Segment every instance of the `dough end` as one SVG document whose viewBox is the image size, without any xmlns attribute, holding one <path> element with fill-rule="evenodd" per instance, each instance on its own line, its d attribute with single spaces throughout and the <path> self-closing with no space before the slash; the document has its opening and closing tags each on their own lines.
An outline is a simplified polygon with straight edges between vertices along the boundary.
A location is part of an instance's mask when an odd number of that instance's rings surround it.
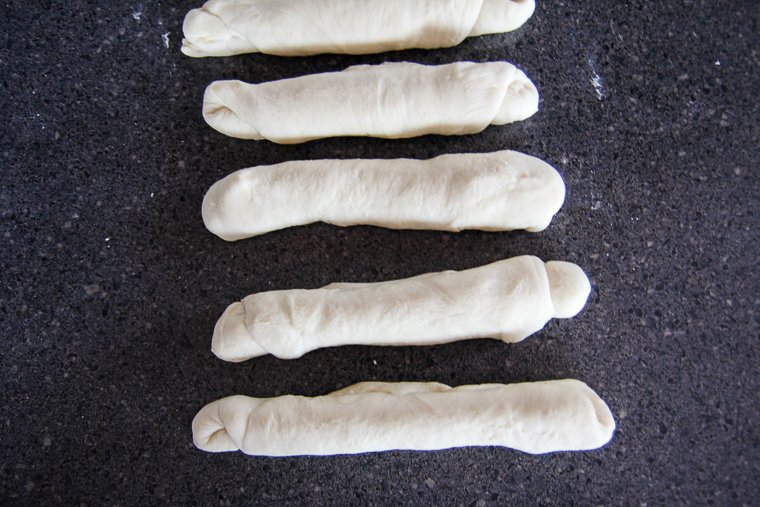
<svg viewBox="0 0 760 507">
<path fill-rule="evenodd" d="M 551 261 L 544 264 L 549 282 L 551 297 L 555 312 L 554 318 L 571 318 L 578 314 L 584 307 L 590 294 L 591 286 L 589 279 L 580 267 L 572 263 L 560 261 Z"/>
<path fill-rule="evenodd" d="M 260 347 L 250 335 L 245 324 L 245 308 L 242 302 L 235 302 L 228 307 L 215 325 L 211 350 L 220 359 L 231 362 L 241 362 L 251 358 L 269 354 L 266 350 Z"/>
<path fill-rule="evenodd" d="M 210 187 L 204 196 L 201 209 L 202 218 L 205 226 L 208 230 L 222 239 L 226 239 L 223 235 L 223 220 L 219 217 L 222 213 L 221 208 L 222 208 L 219 196 L 222 192 L 222 187 L 226 179 L 223 179 L 216 182 Z"/>
<path fill-rule="evenodd" d="M 225 56 L 230 53 L 223 51 L 224 48 L 219 46 L 220 39 L 212 34 L 224 34 L 226 31 L 226 25 L 216 16 L 202 9 L 192 9 L 185 17 L 183 24 L 183 31 L 184 35 L 181 50 L 185 55 L 193 57 L 220 56 Z"/>
<path fill-rule="evenodd" d="M 567 449 L 580 451 L 598 449 L 610 442 L 616 429 L 616 424 L 612 413 L 605 401 L 590 387 L 582 381 L 574 379 L 562 379 L 564 380 L 552 381 L 558 385 L 564 385 L 577 392 L 586 403 L 580 403 L 576 410 L 584 422 L 580 425 L 584 435 L 583 439 Z"/>
<path fill-rule="evenodd" d="M 501 125 L 528 119 L 538 111 L 539 101 L 539 94 L 537 89 L 533 83 L 522 70 L 515 68 L 515 73 L 506 85 L 507 89 L 500 108 L 492 122 L 493 125 Z"/>
<path fill-rule="evenodd" d="M 533 14 L 535 10 L 535 0 L 485 0 L 477 20 L 469 36 L 508 32 L 516 30 L 527 22 Z"/>
<path fill-rule="evenodd" d="M 225 241 L 235 241 L 256 235 L 256 232 L 245 232 L 240 235 L 233 225 L 237 223 L 235 210 L 246 205 L 246 200 L 250 193 L 249 187 L 243 183 L 243 171 L 239 171 L 214 183 L 205 194 L 202 204 L 201 214 L 204 224 L 209 231 Z"/>
<path fill-rule="evenodd" d="M 184 35 L 181 50 L 185 55 L 192 57 L 227 56 L 256 51 L 249 42 L 241 37 L 234 31 L 230 29 L 226 22 L 205 8 L 195 9 L 188 12 L 183 23 L 183 31 Z"/>
<path fill-rule="evenodd" d="M 192 424 L 193 440 L 194 445 L 201 450 L 209 452 L 226 452 L 239 450 L 239 446 L 232 440 L 228 433 L 219 413 L 221 404 L 223 400 L 219 400 L 203 407 L 193 420 Z"/>
<path fill-rule="evenodd" d="M 590 391 L 589 398 L 594 408 L 596 414 L 596 418 L 599 424 L 599 439 L 597 443 L 597 447 L 601 447 L 610 442 L 616 429 L 616 424 L 611 411 L 606 403 L 590 388 L 586 386 L 589 391 Z"/>
<path fill-rule="evenodd" d="M 525 229 L 530 232 L 539 232 L 545 230 L 550 224 L 555 215 L 559 212 L 564 203 L 566 195 L 566 187 L 563 179 L 559 172 L 547 163 L 540 161 L 540 167 L 545 180 L 542 184 L 540 191 L 540 197 L 536 200 L 541 203 L 538 208 L 545 219 Z"/>
<path fill-rule="evenodd" d="M 241 89 L 251 85 L 235 80 L 231 81 L 214 81 L 206 89 L 203 101 L 203 118 L 213 128 L 221 133 L 235 138 L 257 140 L 264 139 L 257 130 L 241 119 L 234 109 L 234 104 L 238 97 L 245 96 Z"/>
<path fill-rule="evenodd" d="M 612 413 L 605 401 L 592 389 L 582 381 L 574 380 L 582 385 L 585 390 L 585 394 L 591 403 L 595 414 L 597 426 L 596 439 L 589 448 L 592 449 L 599 448 L 610 442 L 616 429 L 616 424 Z"/>
</svg>

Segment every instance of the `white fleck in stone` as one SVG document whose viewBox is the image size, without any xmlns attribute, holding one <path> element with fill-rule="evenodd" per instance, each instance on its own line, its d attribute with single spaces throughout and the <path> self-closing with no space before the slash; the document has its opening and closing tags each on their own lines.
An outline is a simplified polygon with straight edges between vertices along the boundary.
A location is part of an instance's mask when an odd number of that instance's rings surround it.
<svg viewBox="0 0 760 507">
<path fill-rule="evenodd" d="M 432 478 L 428 478 L 425 482 L 426 486 L 431 489 L 434 488 L 436 483 L 435 482 Z"/>
<path fill-rule="evenodd" d="M 598 100 L 602 100 L 605 96 L 605 92 L 603 86 L 602 78 L 595 72 L 593 72 L 591 83 L 594 88 L 597 95 Z"/>
<path fill-rule="evenodd" d="M 169 38 L 170 32 L 166 32 L 162 34 L 162 38 L 164 46 L 168 49 L 170 46 Z"/>
</svg>

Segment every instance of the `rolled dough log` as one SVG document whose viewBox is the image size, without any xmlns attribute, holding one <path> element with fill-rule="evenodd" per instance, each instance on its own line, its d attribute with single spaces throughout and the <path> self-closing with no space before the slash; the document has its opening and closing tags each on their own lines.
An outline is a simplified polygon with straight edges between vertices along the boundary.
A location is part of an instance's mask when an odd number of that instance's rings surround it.
<svg viewBox="0 0 760 507">
<path fill-rule="evenodd" d="M 530 18 L 535 8 L 534 0 L 290 0 L 286 2 L 267 0 L 210 0 L 202 8 L 191 10 L 187 15 L 183 25 L 184 37 L 181 52 L 193 57 L 222 56 L 258 52 L 284 56 L 310 55 L 324 53 L 364 54 L 411 48 L 437 48 L 457 45 L 467 37 L 516 30 Z"/>
<path fill-rule="evenodd" d="M 205 195 L 202 208 L 203 220 L 209 230 L 225 240 L 233 241 L 288 227 L 322 221 L 342 226 L 365 224 L 397 229 L 429 229 L 459 231 L 464 229 L 503 230 L 525 229 L 535 232 L 545 229 L 564 201 L 565 189 L 561 176 L 548 164 L 534 157 L 512 151 L 500 151 L 496 153 L 443 155 L 429 160 L 327 160 L 297 161 L 240 170 L 215 183 Z"/>
<path fill-rule="evenodd" d="M 206 452 L 242 451 L 247 454 L 265 456 L 325 455 L 365 453 L 400 449 L 415 450 L 435 450 L 468 446 L 503 446 L 533 454 L 561 451 L 578 451 L 598 448 L 609 442 L 615 429 L 613 416 L 604 401 L 584 382 L 567 379 L 532 383 L 471 385 L 453 388 L 439 383 L 399 383 L 365 382 L 321 397 L 284 396 L 267 399 L 233 396 L 205 405 L 192 422 L 194 444 Z"/>
<path fill-rule="evenodd" d="M 292 359 L 319 348 L 344 345 L 432 345 L 467 339 L 491 337 L 510 343 L 519 341 L 541 329 L 550 318 L 569 318 L 581 312 L 590 292 L 590 283 L 583 271 L 575 264 L 560 261 L 544 262 L 534 256 L 521 256 L 468 270 L 431 273 L 400 280 L 366 284 L 338 283 L 312 290 L 282 290 L 253 294 L 229 306 L 216 324 L 212 341 L 212 352 L 223 360 L 238 362 L 270 353 L 281 359 Z"/>
<path fill-rule="evenodd" d="M 208 86 L 204 94 L 203 115 L 207 123 L 219 132 L 237 138 L 259 140 L 264 139 L 283 144 L 299 143 L 321 138 L 340 136 L 364 136 L 388 138 L 408 138 L 427 134 L 460 135 L 480 132 L 490 124 L 499 125 L 526 119 L 538 110 L 539 96 L 536 88 L 523 72 L 508 62 L 461 62 L 437 66 L 428 66 L 406 62 L 354 66 L 340 72 L 316 74 L 253 85 L 237 81 L 215 81 Z"/>
</svg>

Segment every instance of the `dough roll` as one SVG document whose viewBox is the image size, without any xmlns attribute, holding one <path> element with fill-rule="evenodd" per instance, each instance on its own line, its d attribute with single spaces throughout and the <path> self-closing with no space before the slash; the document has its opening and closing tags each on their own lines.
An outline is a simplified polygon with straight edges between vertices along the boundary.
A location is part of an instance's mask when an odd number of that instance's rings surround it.
<svg viewBox="0 0 760 507">
<path fill-rule="evenodd" d="M 534 256 L 521 256 L 468 270 L 431 273 L 405 279 L 378 283 L 337 283 L 313 290 L 281 290 L 253 294 L 229 306 L 215 325 L 212 342 L 212 352 L 223 360 L 237 362 L 268 354 L 284 359 L 293 359 L 318 348 L 345 345 L 431 345 L 475 338 L 496 338 L 508 343 L 520 341 L 540 329 L 552 318 L 570 318 L 581 311 L 590 293 L 590 283 L 583 271 L 575 264 L 560 261 L 544 262 Z"/>
<path fill-rule="evenodd" d="M 456 135 L 472 134 L 484 130 L 489 124 L 500 125 L 526 119 L 538 110 L 539 96 L 536 88 L 523 72 L 508 62 L 461 62 L 437 66 L 429 66 L 405 62 L 353 66 L 343 71 L 310 75 L 259 84 L 249 84 L 238 81 L 215 81 L 208 86 L 204 94 L 203 115 L 207 123 L 219 132 L 236 138 L 258 140 L 266 139 L 281 144 L 299 143 L 321 138 L 340 136 L 365 136 L 387 138 L 408 138 L 427 134 Z"/>
<path fill-rule="evenodd" d="M 398 383 L 364 382 L 321 397 L 284 396 L 267 399 L 233 396 L 205 405 L 192 422 L 194 444 L 204 451 L 217 452 L 242 450 L 245 454 L 264 456 L 331 455 L 400 450 L 435 450 L 468 446 L 502 446 L 534 454 L 562 451 L 578 451 L 598 448 L 609 442 L 615 429 L 613 416 L 604 401 L 584 382 L 567 379 L 532 383 L 471 385 L 452 388 L 440 383 Z"/>
<path fill-rule="evenodd" d="M 535 8 L 534 0 L 290 0 L 286 2 L 269 0 L 210 0 L 199 9 L 192 9 L 184 19 L 182 52 L 191 57 L 224 56 L 257 52 L 285 56 L 309 55 L 323 53 L 364 54 L 412 48 L 437 48 L 457 45 L 467 37 L 516 30 L 530 18 Z"/>
<path fill-rule="evenodd" d="M 203 220 L 209 230 L 225 240 L 233 241 L 288 227 L 322 221 L 342 226 L 365 224 L 397 229 L 428 229 L 458 231 L 465 229 L 500 230 L 526 229 L 535 232 L 545 229 L 564 202 L 565 188 L 561 176 L 548 164 L 536 158 L 513 151 L 500 151 L 496 153 L 443 155 L 429 160 L 329 160 L 295 161 L 240 170 L 215 183 L 205 195 L 202 208 Z"/>
</svg>

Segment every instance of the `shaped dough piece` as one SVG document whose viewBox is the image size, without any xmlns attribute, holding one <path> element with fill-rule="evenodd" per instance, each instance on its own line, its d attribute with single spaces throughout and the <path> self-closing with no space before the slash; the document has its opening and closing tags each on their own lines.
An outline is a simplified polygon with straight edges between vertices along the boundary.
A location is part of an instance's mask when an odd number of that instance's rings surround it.
<svg viewBox="0 0 760 507">
<path fill-rule="evenodd" d="M 480 132 L 490 124 L 499 125 L 526 119 L 538 110 L 539 97 L 536 88 L 523 72 L 508 62 L 461 62 L 438 66 L 402 62 L 349 67 L 345 71 L 310 75 L 253 85 L 237 81 L 215 81 L 208 86 L 204 94 L 203 115 L 208 124 L 221 133 L 237 138 L 259 140 L 264 139 L 283 144 L 299 143 L 321 138 L 340 136 L 366 136 L 388 138 L 408 138 L 427 134 L 460 135 Z"/>
<path fill-rule="evenodd" d="M 452 387 L 435 383 L 362 383 L 321 397 L 284 396 L 267 399 L 233 396 L 216 401 L 206 406 L 197 414 L 192 423 L 194 444 L 200 449 L 211 452 L 242 450 L 245 454 L 265 456 L 330 455 L 398 450 L 436 450 L 468 446 L 503 446 L 533 454 L 596 449 L 609 442 L 615 429 L 615 422 L 607 404 L 582 381 L 566 379 L 553 381 L 504 385 L 494 384 Z"/>
<path fill-rule="evenodd" d="M 329 160 L 297 161 L 240 170 L 215 183 L 205 195 L 202 208 L 203 220 L 209 230 L 225 240 L 233 241 L 288 227 L 322 221 L 342 226 L 365 224 L 397 229 L 428 229 L 458 231 L 465 229 L 504 230 L 525 229 L 535 232 L 545 229 L 564 201 L 565 189 L 561 176 L 551 166 L 536 158 L 513 151 L 501 151 L 496 153 L 443 155 L 429 160 Z"/>
<path fill-rule="evenodd" d="M 310 55 L 324 53 L 364 54 L 412 48 L 434 48 L 454 46 L 471 36 L 516 30 L 531 17 L 535 8 L 534 0 L 290 0 L 286 2 L 269 0 L 210 0 L 200 9 L 191 10 L 184 19 L 182 52 L 191 57 L 224 56 L 257 52 L 285 56 Z"/>
<path fill-rule="evenodd" d="M 590 292 L 590 283 L 583 271 L 575 264 L 556 261 L 545 263 L 536 257 L 522 256 L 467 270 L 431 273 L 400 280 L 365 284 L 339 283 L 312 290 L 283 290 L 253 294 L 229 306 L 216 324 L 212 341 L 212 352 L 223 360 L 238 362 L 269 353 L 283 359 L 293 359 L 318 348 L 345 345 L 432 345 L 467 339 L 490 337 L 509 343 L 518 342 L 542 328 L 553 317 L 571 317 L 581 312 Z"/>
</svg>

